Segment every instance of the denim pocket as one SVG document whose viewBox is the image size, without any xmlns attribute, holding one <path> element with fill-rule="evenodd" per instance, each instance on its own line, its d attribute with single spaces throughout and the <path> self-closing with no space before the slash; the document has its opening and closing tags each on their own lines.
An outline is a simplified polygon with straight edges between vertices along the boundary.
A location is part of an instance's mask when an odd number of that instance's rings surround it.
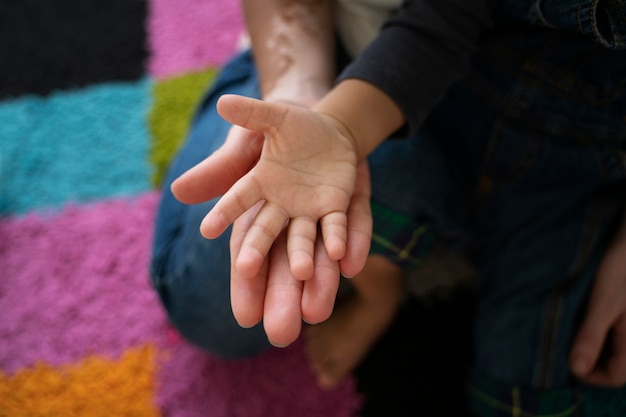
<svg viewBox="0 0 626 417">
<path fill-rule="evenodd" d="M 535 6 L 536 14 L 547 26 L 555 28 L 578 31 L 607 48 L 618 49 L 626 47 L 626 2 L 621 0 L 536 0 Z"/>
<path fill-rule="evenodd" d="M 500 16 L 506 19 L 521 22 L 539 27 L 546 27 L 584 35 L 603 47 L 613 49 L 621 49 L 626 48 L 626 0 L 529 0 L 525 1 L 513 0 L 506 0 L 500 3 L 499 12 Z"/>
</svg>

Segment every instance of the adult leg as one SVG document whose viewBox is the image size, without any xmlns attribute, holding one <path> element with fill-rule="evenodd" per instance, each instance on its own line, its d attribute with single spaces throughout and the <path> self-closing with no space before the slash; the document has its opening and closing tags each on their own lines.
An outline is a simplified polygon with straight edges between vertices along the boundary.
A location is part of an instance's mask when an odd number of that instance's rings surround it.
<svg viewBox="0 0 626 417">
<path fill-rule="evenodd" d="M 481 273 L 475 328 L 475 371 L 471 394 L 475 411 L 479 412 L 489 402 L 497 402 L 512 413 L 516 409 L 539 415 L 547 413 L 563 413 L 580 404 L 585 391 L 571 376 L 567 360 L 572 341 L 584 311 L 584 307 L 601 258 L 622 216 L 626 183 L 617 182 L 624 174 L 618 164 L 617 155 L 607 150 L 578 149 L 544 139 L 539 142 L 536 156 L 529 165 L 533 167 L 514 182 L 504 184 L 496 180 L 494 187 L 484 198 L 479 214 L 474 245 L 474 259 Z M 518 151 L 516 159 L 529 147 L 528 138 L 508 136 L 507 140 L 491 148 L 502 155 Z M 551 403 L 546 398 L 559 398 Z"/>
<path fill-rule="evenodd" d="M 621 220 L 626 196 L 626 175 L 623 156 L 626 149 L 626 129 L 623 124 L 624 104 L 609 83 L 615 79 L 609 76 L 592 77 L 600 69 L 610 71 L 616 62 L 624 62 L 625 55 L 604 55 L 592 44 L 578 38 L 555 36 L 533 45 L 521 38 L 506 39 L 469 79 L 477 104 L 487 103 L 499 117 L 486 133 L 489 141 L 481 166 L 476 172 L 482 180 L 473 206 L 475 215 L 470 250 L 480 275 L 474 333 L 475 349 L 475 371 L 469 387 L 470 406 L 475 414 L 483 416 L 548 415 L 570 416 L 589 415 L 589 389 L 571 375 L 567 361 L 572 341 L 585 310 L 585 304 L 601 258 Z M 455 129 L 456 147 L 468 147 L 467 130 Z M 622 392 L 604 390 L 605 399 L 624 397 Z M 624 408 L 602 415 L 624 415 Z M 517 68 L 509 74 L 502 68 Z M 600 63 L 605 56 L 607 65 Z"/>
</svg>

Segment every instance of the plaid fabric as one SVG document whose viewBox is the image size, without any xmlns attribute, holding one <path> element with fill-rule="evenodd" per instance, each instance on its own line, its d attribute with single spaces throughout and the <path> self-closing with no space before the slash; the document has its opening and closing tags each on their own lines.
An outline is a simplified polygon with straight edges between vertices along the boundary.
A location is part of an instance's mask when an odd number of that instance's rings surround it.
<svg viewBox="0 0 626 417">
<path fill-rule="evenodd" d="M 626 417 L 626 387 L 618 388 L 610 388 L 594 387 L 582 384 L 567 388 L 540 391 L 508 385 L 485 376 L 474 373 L 468 387 L 468 396 L 469 408 L 474 416 L 488 417 Z"/>
<path fill-rule="evenodd" d="M 468 388 L 469 403 L 470 409 L 475 415 L 483 417 L 577 417 L 583 415 L 581 409 L 582 397 L 579 390 L 569 388 L 540 391 L 508 385 L 479 374 L 474 374 Z"/>
<path fill-rule="evenodd" d="M 371 205 L 374 222 L 371 248 L 370 253 L 383 255 L 405 269 L 417 266 L 432 249 L 436 241 L 436 235 L 424 224 L 419 224 L 412 219 L 398 213 L 379 203 L 372 201 Z"/>
</svg>

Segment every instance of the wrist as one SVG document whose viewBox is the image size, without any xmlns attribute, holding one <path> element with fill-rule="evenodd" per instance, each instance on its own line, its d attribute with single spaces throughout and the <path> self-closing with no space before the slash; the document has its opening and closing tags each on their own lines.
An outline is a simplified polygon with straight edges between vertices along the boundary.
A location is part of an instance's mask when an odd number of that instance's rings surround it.
<svg viewBox="0 0 626 417">
<path fill-rule="evenodd" d="M 334 120 L 335 124 L 352 142 L 358 159 L 361 160 L 371 153 L 379 144 L 404 124 L 404 117 L 399 107 L 381 90 L 369 82 L 357 79 L 348 79 L 339 83 L 318 103 L 311 109 L 318 113 Z"/>
<path fill-rule="evenodd" d="M 323 76 L 319 74 L 307 74 L 307 72 L 302 70 L 295 69 L 282 75 L 273 81 L 273 83 L 264 89 L 263 99 L 267 101 L 274 101 L 287 102 L 309 108 L 317 103 L 328 93 L 332 86 L 332 78 L 329 76 Z"/>
<path fill-rule="evenodd" d="M 350 145 L 356 156 L 358 161 L 362 159 L 359 147 L 359 143 L 357 137 L 351 128 L 347 125 L 340 119 L 329 113 L 324 113 L 323 109 L 322 111 L 314 110 L 317 114 L 325 120 L 339 135 L 341 137 L 345 138 Z"/>
</svg>

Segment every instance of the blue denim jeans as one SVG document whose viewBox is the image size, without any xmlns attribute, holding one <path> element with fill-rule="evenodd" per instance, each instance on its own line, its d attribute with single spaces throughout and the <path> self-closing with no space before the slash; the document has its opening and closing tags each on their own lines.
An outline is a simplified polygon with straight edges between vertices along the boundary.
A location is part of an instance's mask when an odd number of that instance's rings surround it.
<svg viewBox="0 0 626 417">
<path fill-rule="evenodd" d="M 433 113 L 423 132 L 441 147 L 443 155 L 457 180 L 457 197 L 461 195 L 464 212 L 451 217 L 463 225 L 467 252 L 480 274 L 474 325 L 474 376 L 469 389 L 474 413 L 487 416 L 538 415 L 601 415 L 584 408 L 589 391 L 570 375 L 567 360 L 572 342 L 585 311 L 586 302 L 600 261 L 625 212 L 626 188 L 626 51 L 610 50 L 584 37 L 537 27 L 520 33 L 505 27 L 496 28 L 496 35 L 487 39 L 469 77 L 454 88 Z M 626 392 L 615 390 L 615 398 L 622 398 L 617 416 L 626 415 Z"/>
</svg>

